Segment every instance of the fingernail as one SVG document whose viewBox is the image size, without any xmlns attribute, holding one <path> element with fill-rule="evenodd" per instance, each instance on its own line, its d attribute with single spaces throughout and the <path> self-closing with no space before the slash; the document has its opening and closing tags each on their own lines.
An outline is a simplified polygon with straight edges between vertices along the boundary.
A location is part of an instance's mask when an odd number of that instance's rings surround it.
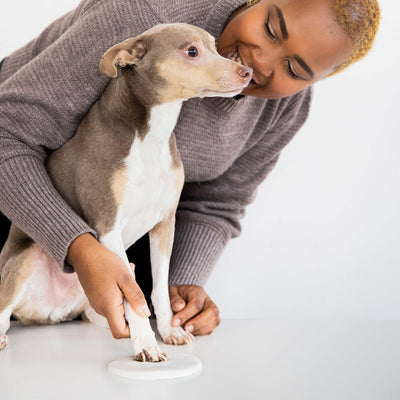
<svg viewBox="0 0 400 400">
<path fill-rule="evenodd" d="M 194 326 L 192 325 L 190 325 L 184 329 L 188 332 L 192 332 L 194 330 Z"/>
<path fill-rule="evenodd" d="M 180 319 L 176 319 L 175 321 L 174 319 L 173 326 L 176 327 L 181 325 L 181 320 Z"/>
<path fill-rule="evenodd" d="M 184 305 L 185 304 L 181 301 L 178 301 L 174 303 L 173 308 L 176 311 L 181 311 L 183 309 Z"/>
<path fill-rule="evenodd" d="M 144 304 L 142 307 L 142 309 L 144 313 L 147 316 L 145 317 L 149 317 L 151 314 L 150 310 L 147 304 Z"/>
</svg>

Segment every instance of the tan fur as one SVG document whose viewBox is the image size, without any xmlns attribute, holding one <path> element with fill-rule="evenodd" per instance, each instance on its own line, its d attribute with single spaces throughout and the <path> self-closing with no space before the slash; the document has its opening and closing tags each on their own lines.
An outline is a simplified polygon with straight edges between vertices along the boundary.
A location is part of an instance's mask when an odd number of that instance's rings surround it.
<svg viewBox="0 0 400 400">
<path fill-rule="evenodd" d="M 175 168 L 174 171 L 176 176 L 175 177 L 174 187 L 176 188 L 176 206 L 178 206 L 180 196 L 184 183 L 184 172 L 183 167 L 181 168 Z"/>
<path fill-rule="evenodd" d="M 112 47 L 104 54 L 100 63 L 100 71 L 104 74 L 110 76 L 108 77 L 116 78 L 118 74 L 117 70 L 117 66 L 124 67 L 128 65 L 133 65 L 139 61 L 143 57 L 146 52 L 146 46 L 144 42 L 139 39 L 131 38 L 121 43 L 117 44 Z"/>
<path fill-rule="evenodd" d="M 198 88 L 207 87 L 208 89 L 220 92 L 225 92 L 230 90 L 237 85 L 242 78 L 236 73 L 236 80 L 232 80 L 233 75 L 230 71 L 239 71 L 241 67 L 237 64 L 233 62 L 229 65 L 231 70 L 227 69 L 227 64 L 226 60 L 220 60 L 207 63 L 207 65 L 199 64 L 197 73 L 193 73 L 193 66 L 183 63 L 179 58 L 170 58 L 163 61 L 157 64 L 157 69 L 160 76 L 168 82 L 175 82 L 180 81 L 180 85 L 168 85 L 168 89 L 164 91 L 161 98 L 164 102 L 172 101 L 177 98 L 188 98 L 198 96 Z M 221 68 L 223 62 L 225 68 Z M 180 79 L 176 79 L 179 73 Z"/>
<path fill-rule="evenodd" d="M 182 166 L 181 158 L 176 144 L 176 138 L 174 133 L 172 133 L 169 139 L 169 148 L 170 152 L 173 162 L 173 167 L 176 168 L 177 168 Z"/>
<path fill-rule="evenodd" d="M 0 312 L 8 306 L 13 303 L 22 289 L 24 282 L 26 282 L 32 273 L 32 264 L 33 258 L 28 249 L 18 254 L 8 260 L 4 267 L 1 275 L 0 294 Z"/>
<path fill-rule="evenodd" d="M 120 206 L 122 203 L 126 184 L 127 184 L 128 179 L 126 175 L 126 168 L 122 168 L 117 170 L 113 173 L 113 174 L 111 178 L 111 189 L 117 206 Z"/>
<path fill-rule="evenodd" d="M 167 218 L 157 224 L 150 232 L 150 237 L 157 237 L 159 241 L 159 247 L 158 249 L 162 255 L 169 257 L 171 250 L 173 242 L 174 233 L 175 217 L 175 210 L 169 214 Z"/>
<path fill-rule="evenodd" d="M 165 219 L 157 224 L 150 232 L 150 236 L 154 237 L 158 237 L 159 241 L 159 251 L 165 256 L 169 258 L 170 256 L 171 250 L 173 243 L 174 234 L 175 218 L 176 208 L 170 212 Z M 174 159 L 173 155 L 174 165 L 175 179 L 174 186 L 176 189 L 176 199 L 175 201 L 176 207 L 178 206 L 180 195 L 184 182 L 184 170 L 176 146 L 172 146 L 171 143 L 175 139 L 174 135 L 171 135 L 170 144 L 170 150 L 173 149 L 176 153 L 179 159 Z"/>
<path fill-rule="evenodd" d="M 175 170 L 176 174 L 175 184 L 174 186 L 176 189 L 176 193 L 177 195 L 176 200 L 176 204 L 178 204 L 181 192 L 184 182 L 184 172 L 183 168 L 179 168 Z"/>
<path fill-rule="evenodd" d="M 172 166 L 174 170 L 176 175 L 175 184 L 174 186 L 176 190 L 177 194 L 176 204 L 178 204 L 181 191 L 184 184 L 184 171 L 183 166 L 179 152 L 176 143 L 176 136 L 172 133 L 169 140 L 169 145 L 170 153 L 172 158 L 173 164 Z"/>
<path fill-rule="evenodd" d="M 0 254 L 0 273 L 2 276 L 2 271 L 5 265 L 9 259 L 16 255 L 20 254 L 23 250 L 27 248 L 32 244 L 33 244 L 33 240 L 31 239 L 23 232 L 13 224 L 10 229 L 9 235 L 7 240 Z"/>
<path fill-rule="evenodd" d="M 73 319 L 82 313 L 88 306 L 87 300 L 78 281 L 76 274 L 66 274 L 59 269 L 52 257 L 47 254 L 37 245 L 33 243 L 26 249 L 10 258 L 3 269 L 2 278 L 0 286 L 0 312 L 12 313 L 22 324 L 53 324 L 68 319 Z M 36 304 L 45 301 L 46 296 L 58 298 L 58 310 L 50 313 Z M 64 305 L 65 299 L 71 297 L 77 298 L 76 305 L 68 309 Z M 41 277 L 45 276 L 48 281 L 48 286 L 42 287 L 35 287 Z M 8 306 L 13 307 L 7 311 Z"/>
</svg>

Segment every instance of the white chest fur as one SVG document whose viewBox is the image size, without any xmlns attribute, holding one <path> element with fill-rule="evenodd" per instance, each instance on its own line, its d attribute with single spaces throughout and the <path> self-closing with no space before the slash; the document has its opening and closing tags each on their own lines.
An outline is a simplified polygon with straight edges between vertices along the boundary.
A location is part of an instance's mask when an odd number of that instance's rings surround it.
<svg viewBox="0 0 400 400">
<path fill-rule="evenodd" d="M 173 167 L 173 160 L 170 152 L 169 139 L 177 120 L 183 102 L 177 101 L 154 107 L 151 112 L 149 124 L 150 128 L 144 139 L 135 138 L 128 156 L 124 161 L 126 168 L 126 182 L 124 188 L 123 198 L 118 210 L 116 222 L 113 230 L 121 232 L 124 245 L 126 249 L 163 219 L 173 208 L 176 204 L 177 199 L 176 174 Z"/>
</svg>

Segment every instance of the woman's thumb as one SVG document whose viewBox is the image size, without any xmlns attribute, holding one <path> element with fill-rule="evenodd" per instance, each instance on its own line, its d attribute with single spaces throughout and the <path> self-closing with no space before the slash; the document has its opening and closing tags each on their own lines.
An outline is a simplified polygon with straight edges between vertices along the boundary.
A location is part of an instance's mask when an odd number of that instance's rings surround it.
<svg viewBox="0 0 400 400">
<path fill-rule="evenodd" d="M 131 270 L 133 274 L 133 276 L 136 280 L 135 273 L 135 263 L 134 265 L 131 261 L 129 264 L 130 264 Z"/>
<path fill-rule="evenodd" d="M 170 297 L 171 307 L 174 312 L 178 312 L 182 310 L 186 305 L 186 304 L 185 300 L 181 297 L 176 286 L 170 286 L 169 289 L 169 293 Z"/>
</svg>

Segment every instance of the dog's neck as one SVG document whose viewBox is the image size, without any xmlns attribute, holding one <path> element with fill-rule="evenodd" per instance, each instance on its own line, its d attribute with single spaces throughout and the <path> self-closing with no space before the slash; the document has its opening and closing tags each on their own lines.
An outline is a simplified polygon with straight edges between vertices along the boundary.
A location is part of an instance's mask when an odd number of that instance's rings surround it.
<svg viewBox="0 0 400 400">
<path fill-rule="evenodd" d="M 151 108 L 155 105 L 153 101 L 146 101 L 140 94 L 139 90 L 131 87 L 127 87 L 128 83 L 126 77 L 122 76 L 112 80 L 99 100 L 99 105 L 102 111 L 113 124 L 122 125 L 133 131 L 138 131 L 139 135 L 144 135 L 146 132 Z"/>
<path fill-rule="evenodd" d="M 149 129 L 145 137 L 146 141 L 152 146 L 162 146 L 170 143 L 170 138 L 177 121 L 182 105 L 182 100 L 176 100 L 174 101 L 155 106 L 151 110 L 150 117 L 148 125 Z"/>
<path fill-rule="evenodd" d="M 161 103 L 155 94 L 156 92 L 155 88 L 143 90 L 141 82 L 128 77 L 124 75 L 112 80 L 99 100 L 98 105 L 101 113 L 112 127 L 121 126 L 143 139 L 161 142 L 167 143 L 170 137 L 177 120 L 182 104 L 183 99 Z"/>
</svg>

